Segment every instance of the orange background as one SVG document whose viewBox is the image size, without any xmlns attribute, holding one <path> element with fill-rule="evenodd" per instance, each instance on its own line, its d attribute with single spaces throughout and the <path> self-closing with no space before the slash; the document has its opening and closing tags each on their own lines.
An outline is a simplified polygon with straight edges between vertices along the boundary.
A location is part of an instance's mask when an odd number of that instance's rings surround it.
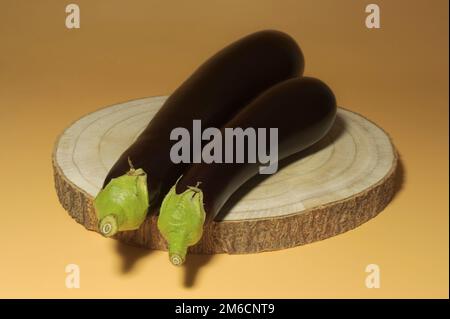
<svg viewBox="0 0 450 319">
<path fill-rule="evenodd" d="M 70 1 L 36 1 L 0 0 L 0 121 L 1 213 L 0 297 L 285 297 L 289 298 L 316 297 L 449 297 L 448 142 L 448 1 L 374 1 L 381 6 L 381 30 L 365 29 L 365 1 L 303 0 L 152 1 L 72 0 L 81 8 L 81 29 L 65 29 L 65 7 Z M 206 58 L 228 43 L 248 33 L 265 28 L 280 29 L 292 35 L 300 43 L 306 58 L 306 74 L 321 78 L 334 89 L 340 105 L 362 114 L 384 128 L 392 137 L 402 159 L 399 191 L 389 206 L 376 218 L 352 231 L 324 241 L 282 251 L 248 255 L 190 256 L 187 266 L 178 268 L 170 265 L 165 252 L 142 250 L 125 246 L 86 230 L 71 219 L 58 202 L 53 184 L 51 154 L 56 137 L 74 120 L 103 106 L 145 96 L 169 94 Z M 81 270 L 81 289 L 65 288 L 65 264 L 77 263 Z M 365 266 L 371 263 L 379 264 L 381 272 L 381 289 L 365 288 Z"/>
</svg>

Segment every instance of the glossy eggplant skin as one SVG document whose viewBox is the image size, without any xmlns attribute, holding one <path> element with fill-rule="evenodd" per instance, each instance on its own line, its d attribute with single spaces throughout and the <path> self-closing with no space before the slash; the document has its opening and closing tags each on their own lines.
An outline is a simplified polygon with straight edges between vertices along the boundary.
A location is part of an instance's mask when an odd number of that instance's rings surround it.
<svg viewBox="0 0 450 319">
<path fill-rule="evenodd" d="M 188 164 L 180 163 L 175 165 L 170 158 L 170 149 L 176 141 L 170 141 L 170 132 L 177 127 L 183 127 L 189 130 L 192 135 L 192 119 L 202 120 L 202 127 L 220 127 L 230 119 L 242 108 L 262 92 L 280 82 L 303 74 L 304 62 L 302 52 L 294 40 L 290 36 L 278 31 L 266 30 L 251 34 L 233 43 L 217 53 L 198 68 L 167 100 L 137 139 L 120 157 L 110 170 L 104 182 L 103 188 L 114 178 L 124 175 L 130 169 L 129 158 L 134 167 L 142 169 L 147 173 L 147 182 L 149 191 L 153 196 L 157 188 L 160 194 L 152 201 L 158 201 L 176 181 L 183 172 Z"/>
<path fill-rule="evenodd" d="M 251 103 L 221 129 L 222 137 L 224 133 L 224 128 L 278 128 L 278 161 L 305 149 L 325 136 L 334 122 L 337 110 L 335 97 L 329 87 L 317 79 L 304 77 L 306 78 L 291 79 L 276 85 L 261 95 Z M 180 194 L 186 190 L 188 186 L 197 186 L 203 193 L 203 202 L 206 215 L 206 221 L 212 220 L 228 199 L 241 185 L 259 172 L 260 163 L 201 163 L 192 165 L 178 182 L 176 186 L 176 193 Z"/>
</svg>

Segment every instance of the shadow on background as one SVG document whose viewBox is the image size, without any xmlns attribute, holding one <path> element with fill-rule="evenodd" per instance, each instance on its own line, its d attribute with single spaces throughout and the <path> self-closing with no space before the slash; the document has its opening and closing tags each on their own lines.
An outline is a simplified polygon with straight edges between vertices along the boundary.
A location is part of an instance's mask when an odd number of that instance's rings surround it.
<svg viewBox="0 0 450 319">
<path fill-rule="evenodd" d="M 115 247 L 116 251 L 121 258 L 122 262 L 120 269 L 121 273 L 126 274 L 132 271 L 137 262 L 141 259 L 147 256 L 152 253 L 152 250 L 147 249 L 138 247 L 120 242 L 119 240 L 115 240 Z"/>
<path fill-rule="evenodd" d="M 133 271 L 136 264 L 142 259 L 152 254 L 154 250 L 138 247 L 115 240 L 114 243 L 116 251 L 122 262 L 120 268 L 120 272 L 123 274 L 127 274 Z M 211 261 L 214 256 L 213 254 L 204 255 L 198 254 L 188 254 L 184 265 L 180 266 L 184 268 L 183 286 L 187 288 L 193 287 L 199 272 L 203 267 Z M 169 267 L 176 267 L 171 265 L 169 261 L 167 261 Z"/>
<path fill-rule="evenodd" d="M 183 264 L 184 270 L 184 279 L 183 284 L 185 288 L 190 288 L 194 286 L 199 270 L 207 264 L 214 258 L 213 254 L 204 255 L 196 254 L 189 254 L 186 259 L 184 266 Z"/>
<path fill-rule="evenodd" d="M 393 201 L 402 190 L 403 190 L 405 182 L 405 168 L 400 154 L 398 150 L 397 149 L 398 160 L 397 164 L 396 173 L 394 181 L 394 192 L 393 196 L 391 200 Z"/>
</svg>

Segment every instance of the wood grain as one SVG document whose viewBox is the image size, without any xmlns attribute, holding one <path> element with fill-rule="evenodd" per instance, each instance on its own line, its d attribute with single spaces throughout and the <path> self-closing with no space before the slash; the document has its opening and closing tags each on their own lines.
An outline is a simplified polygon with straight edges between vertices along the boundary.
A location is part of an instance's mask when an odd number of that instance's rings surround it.
<svg viewBox="0 0 450 319">
<path fill-rule="evenodd" d="M 266 177 L 258 176 L 246 183 L 230 200 L 214 222 L 206 226 L 203 239 L 189 250 L 195 253 L 249 253 L 287 248 L 320 240 L 351 230 L 377 215 L 393 197 L 397 162 L 397 153 L 388 135 L 376 125 L 358 114 L 339 108 L 336 121 L 330 132 L 321 142 L 304 152 L 284 160 L 276 174 Z M 55 184 L 59 200 L 63 206 L 76 221 L 90 230 L 97 231 L 97 221 L 92 203 L 93 199 L 99 190 L 109 169 L 122 152 L 133 142 L 167 98 L 162 96 L 135 100 L 111 106 L 85 116 L 68 127 L 57 140 L 52 158 L 53 162 Z M 166 249 L 166 244 L 156 228 L 156 211 L 147 216 L 146 222 L 138 230 L 119 233 L 115 238 L 127 243 L 152 249 Z"/>
</svg>

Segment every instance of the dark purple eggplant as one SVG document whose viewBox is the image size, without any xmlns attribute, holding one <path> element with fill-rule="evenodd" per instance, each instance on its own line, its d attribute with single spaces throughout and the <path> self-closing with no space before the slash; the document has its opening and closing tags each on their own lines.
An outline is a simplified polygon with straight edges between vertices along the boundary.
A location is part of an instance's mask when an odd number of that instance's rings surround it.
<svg viewBox="0 0 450 319">
<path fill-rule="evenodd" d="M 325 136 L 334 122 L 337 108 L 335 98 L 330 88 L 318 79 L 302 78 L 291 79 L 276 85 L 262 94 L 254 100 L 230 121 L 221 128 L 221 133 L 224 137 L 226 128 L 252 128 L 260 134 L 257 128 L 278 128 L 278 161 L 305 149 L 318 141 Z M 161 206 L 158 222 L 158 228 L 168 243 L 170 259 L 174 264 L 183 264 L 188 247 L 198 242 L 201 237 L 204 223 L 213 220 L 230 196 L 244 183 L 260 172 L 261 162 L 249 163 L 248 161 L 244 163 L 204 163 L 192 164 L 165 197 Z"/>
<path fill-rule="evenodd" d="M 99 220 L 99 231 L 106 236 L 112 236 L 118 231 L 137 229 L 145 219 L 149 207 L 157 207 L 163 197 L 187 167 L 188 163 L 172 163 L 170 156 L 170 151 L 175 142 L 170 140 L 170 134 L 173 129 L 179 127 L 192 131 L 192 123 L 194 119 L 201 120 L 202 124 L 208 127 L 220 127 L 229 120 L 242 108 L 262 92 L 280 82 L 301 75 L 304 67 L 303 55 L 295 41 L 287 35 L 281 32 L 269 30 L 257 32 L 247 36 L 228 46 L 213 56 L 197 69 L 167 100 L 137 139 L 119 158 L 106 176 L 103 187 L 94 202 L 96 213 Z"/>
</svg>

